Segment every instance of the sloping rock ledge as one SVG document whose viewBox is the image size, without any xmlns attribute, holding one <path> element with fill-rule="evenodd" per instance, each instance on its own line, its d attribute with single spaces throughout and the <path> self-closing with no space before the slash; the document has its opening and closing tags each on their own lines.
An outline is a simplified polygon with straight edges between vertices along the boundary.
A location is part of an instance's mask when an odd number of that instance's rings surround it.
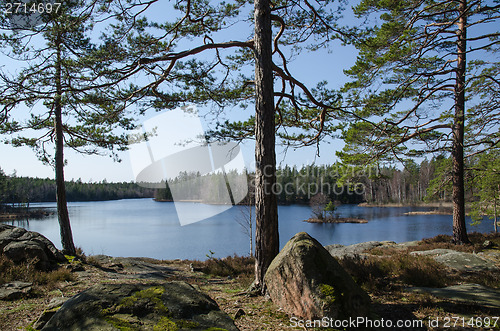
<svg viewBox="0 0 500 331">
<path fill-rule="evenodd" d="M 209 297 L 196 290 L 190 285 L 184 282 L 173 281 L 162 283 L 132 284 L 99 284 L 71 298 L 62 305 L 42 329 L 46 331 L 67 330 L 86 330 L 90 331 L 123 330 L 180 330 L 184 329 L 199 330 L 215 329 L 220 330 L 236 331 L 237 329 L 230 317 L 219 309 L 218 305 Z"/>
</svg>

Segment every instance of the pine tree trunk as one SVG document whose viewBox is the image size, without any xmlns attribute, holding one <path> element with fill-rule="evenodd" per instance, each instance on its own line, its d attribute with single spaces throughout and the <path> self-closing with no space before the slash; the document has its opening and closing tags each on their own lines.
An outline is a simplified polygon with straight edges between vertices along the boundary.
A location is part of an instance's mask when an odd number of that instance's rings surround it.
<svg viewBox="0 0 500 331">
<path fill-rule="evenodd" d="M 494 198 L 494 229 L 495 233 L 498 233 L 498 221 L 497 204 L 497 200 L 495 196 Z M 500 183 L 498 186 L 498 192 L 500 196 Z"/>
<path fill-rule="evenodd" d="M 459 13 L 460 17 L 457 24 L 458 52 L 455 91 L 455 114 L 453 126 L 452 165 L 452 182 L 453 188 L 452 192 L 453 210 L 453 241 L 457 244 L 463 244 L 470 243 L 467 235 L 465 219 L 465 197 L 464 174 L 464 149 L 463 151 L 464 137 L 465 105 L 465 86 L 466 64 L 466 20 L 467 0 L 461 0 L 459 6 Z"/>
<path fill-rule="evenodd" d="M 494 218 L 494 232 L 496 233 L 498 232 L 497 225 L 497 202 L 495 197 L 494 199 L 494 215 L 495 213 Z"/>
<path fill-rule="evenodd" d="M 252 198 L 252 194 L 253 193 L 249 192 L 249 198 L 247 206 L 249 215 L 248 222 L 249 220 L 249 229 L 250 249 L 250 257 L 253 258 L 254 256 L 254 244 L 253 239 L 254 241 L 253 232 L 253 209 L 255 205 L 255 200 L 256 199 Z"/>
<path fill-rule="evenodd" d="M 273 84 L 272 55 L 272 38 L 270 4 L 269 0 L 254 0 L 255 10 L 254 16 L 255 20 L 255 82 L 256 104 L 255 129 L 256 143 L 255 151 L 256 167 L 256 188 L 255 197 L 256 213 L 255 274 L 256 278 L 254 285 L 264 293 L 265 291 L 264 276 L 270 264 L 279 251 L 278 217 L 277 210 L 277 200 L 272 188 L 276 181 L 275 131 Z"/>
<path fill-rule="evenodd" d="M 252 210 L 253 206 L 250 202 L 249 208 L 250 216 L 249 220 L 250 240 L 250 257 L 254 257 L 253 238 L 253 228 L 252 223 L 253 225 L 252 217 L 253 219 Z"/>
<path fill-rule="evenodd" d="M 64 139 L 62 117 L 62 108 L 61 99 L 62 95 L 61 78 L 62 73 L 61 68 L 61 61 L 60 42 L 58 39 L 57 50 L 56 75 L 55 77 L 56 89 L 55 104 L 54 108 L 55 114 L 55 166 L 56 194 L 58 218 L 60 227 L 61 242 L 62 244 L 64 254 L 75 256 L 76 254 L 76 250 L 74 245 L 67 206 L 64 173 L 64 153 L 63 155 Z"/>
</svg>

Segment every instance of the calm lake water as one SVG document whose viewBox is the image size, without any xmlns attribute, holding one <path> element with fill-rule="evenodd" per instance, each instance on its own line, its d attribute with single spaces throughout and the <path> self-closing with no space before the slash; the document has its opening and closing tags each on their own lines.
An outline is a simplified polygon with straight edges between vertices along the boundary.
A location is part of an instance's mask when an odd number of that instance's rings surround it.
<svg viewBox="0 0 500 331">
<path fill-rule="evenodd" d="M 75 244 L 83 249 L 87 255 L 102 254 L 114 256 L 137 256 L 161 259 L 206 259 L 211 250 L 215 257 L 223 257 L 234 254 L 249 255 L 249 240 L 236 220 L 241 214 L 240 206 L 234 207 L 203 221 L 183 226 L 179 222 L 174 204 L 169 202 L 156 202 L 150 199 L 131 199 L 127 200 L 92 202 L 75 202 L 68 204 Z M 410 207 L 398 208 L 379 208 L 344 205 L 339 207 L 337 213 L 342 217 L 355 217 L 368 219 L 368 224 L 311 224 L 302 221 L 311 217 L 311 209 L 307 206 L 279 206 L 279 226 L 281 247 L 297 232 L 306 231 L 324 245 L 335 244 L 342 244 L 346 245 L 373 240 L 388 240 L 398 242 L 417 240 L 441 234 L 452 234 L 452 217 L 447 215 L 423 215 L 405 216 L 404 212 L 427 209 Z M 57 216 L 53 216 L 40 220 L 16 221 L 8 223 L 42 233 L 61 249 Z M 194 213 L 215 212 L 226 209 L 224 206 L 206 205 L 195 203 L 183 203 L 186 208 L 191 208 Z M 468 218 L 468 231 L 492 232 L 492 221 L 485 219 L 480 226 L 471 226 Z M 35 205 L 41 207 L 55 208 L 55 202 Z"/>
</svg>

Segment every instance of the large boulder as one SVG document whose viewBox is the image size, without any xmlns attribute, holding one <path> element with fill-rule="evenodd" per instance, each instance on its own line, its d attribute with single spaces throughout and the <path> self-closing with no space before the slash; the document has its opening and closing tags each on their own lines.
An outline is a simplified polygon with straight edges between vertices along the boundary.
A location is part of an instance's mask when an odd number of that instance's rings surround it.
<svg viewBox="0 0 500 331">
<path fill-rule="evenodd" d="M 368 316 L 370 312 L 370 298 L 354 281 L 350 276 L 319 242 L 303 231 L 292 238 L 272 262 L 265 276 L 265 283 L 271 300 L 290 314 L 306 319 L 316 319 L 326 317 L 336 319 L 345 319 L 351 317 Z"/>
<path fill-rule="evenodd" d="M 139 284 L 99 284 L 73 297 L 64 303 L 41 330 L 85 330 L 89 331 L 122 330 L 179 330 L 190 329 L 194 330 L 221 329 L 232 331 L 237 329 L 230 317 L 219 309 L 217 305 L 211 298 L 196 290 L 190 285 L 184 282 L 171 282 Z"/>
<path fill-rule="evenodd" d="M 36 232 L 28 231 L 26 229 L 4 224 L 0 224 L 0 254 L 4 255 L 11 260 L 16 263 L 36 261 L 36 267 L 41 270 L 48 270 L 54 267 L 59 263 L 67 261 L 63 254 L 56 248 L 52 242 L 42 235 Z"/>
</svg>

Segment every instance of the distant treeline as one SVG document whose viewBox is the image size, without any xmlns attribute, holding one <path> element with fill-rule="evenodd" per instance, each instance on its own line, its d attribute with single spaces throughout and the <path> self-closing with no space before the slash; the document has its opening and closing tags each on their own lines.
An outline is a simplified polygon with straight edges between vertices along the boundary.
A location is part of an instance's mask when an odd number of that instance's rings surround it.
<svg viewBox="0 0 500 331">
<path fill-rule="evenodd" d="M 331 201 L 346 204 L 354 204 L 364 202 L 379 204 L 395 203 L 406 204 L 413 204 L 422 202 L 451 201 L 451 182 L 449 178 L 450 159 L 443 156 L 438 156 L 429 160 L 425 159 L 420 164 L 410 161 L 402 167 L 389 166 L 353 167 L 337 163 L 330 165 L 309 165 L 301 168 L 286 166 L 277 168 L 277 182 L 273 189 L 279 204 L 309 204 L 310 198 L 319 193 L 323 194 Z M 226 181 L 232 185 L 233 190 L 239 191 L 244 184 L 241 180 L 241 175 L 232 170 L 224 176 L 221 172 L 207 175 L 203 175 L 192 173 L 182 173 L 175 179 L 168 182 L 173 189 L 174 196 L 168 184 L 165 189 L 158 189 L 155 195 L 155 199 L 171 201 L 174 197 L 179 200 L 194 200 L 206 202 L 217 202 L 227 196 L 228 189 Z M 253 183 L 254 173 L 247 173 L 248 190 L 252 197 L 255 187 Z M 239 192 L 232 192 L 234 197 L 239 196 Z M 468 193 L 469 197 L 473 195 L 472 189 Z"/>
<path fill-rule="evenodd" d="M 364 173 L 358 170 L 359 174 L 355 174 L 352 179 L 362 184 L 364 191 L 364 200 L 369 203 L 378 204 L 396 203 L 399 204 L 413 204 L 423 202 L 450 201 L 451 195 L 451 183 L 444 175 L 447 170 L 447 166 L 451 166 L 450 159 L 446 158 L 441 155 L 430 160 L 425 159 L 419 164 L 415 162 L 411 161 L 406 162 L 403 168 L 389 167 L 372 167 Z"/>
<path fill-rule="evenodd" d="M 322 193 L 331 201 L 347 204 L 366 202 L 379 204 L 394 203 L 408 204 L 421 202 L 425 200 L 430 201 L 450 201 L 450 185 L 442 177 L 449 164 L 449 159 L 441 156 L 429 160 L 424 160 L 419 164 L 409 161 L 402 167 L 379 166 L 361 167 L 355 167 L 338 163 L 330 165 L 312 165 L 299 168 L 286 166 L 277 170 L 277 182 L 284 188 L 278 195 L 278 201 L 283 204 L 300 203 L 309 203 L 310 198 L 318 193 Z"/>
<path fill-rule="evenodd" d="M 277 168 L 277 192 L 278 203 L 283 204 L 309 204 L 309 200 L 314 196 L 320 193 L 324 195 L 331 201 L 337 201 L 343 204 L 356 204 L 364 201 L 363 192 L 355 185 L 348 181 L 341 181 L 344 167 L 335 164 L 330 166 L 322 165 L 309 165 L 301 168 L 286 166 Z"/>
<path fill-rule="evenodd" d="M 363 198 L 367 203 L 380 204 L 394 203 L 401 204 L 417 204 L 423 202 L 452 202 L 452 158 L 439 155 L 429 160 L 425 159 L 419 164 L 413 161 L 408 161 L 400 168 L 384 166 L 384 167 L 375 166 L 368 168 L 351 168 L 352 172 L 347 176 L 352 183 L 356 183 L 364 191 Z M 492 200 L 498 199 L 500 192 L 500 177 L 499 173 L 500 155 L 498 150 L 492 150 L 487 153 L 483 153 L 467 159 L 465 163 L 465 172 L 464 176 L 465 186 L 465 200 L 469 203 L 482 203 L 493 204 Z"/>
<path fill-rule="evenodd" d="M 301 168 L 286 166 L 277 170 L 277 181 L 272 190 L 276 195 L 279 204 L 308 204 L 311 197 L 319 193 L 327 195 L 330 200 L 345 203 L 359 203 L 365 200 L 362 193 L 356 191 L 352 185 L 338 183 L 339 176 L 333 170 L 333 166 L 306 166 Z M 212 173 L 207 175 L 201 175 L 197 173 L 181 173 L 176 179 L 168 181 L 165 189 L 159 189 L 154 197 L 158 200 L 193 200 L 208 203 L 227 203 L 229 198 L 228 192 L 230 191 L 236 203 L 246 203 L 240 201 L 244 196 L 243 191 L 249 192 L 249 196 L 253 196 L 255 191 L 254 173 L 243 174 L 235 171 L 230 171 L 225 174 L 221 172 Z"/>
<path fill-rule="evenodd" d="M 277 181 L 272 190 L 276 194 L 279 204 L 308 204 L 311 197 L 321 192 L 330 200 L 344 204 L 353 204 L 363 202 L 379 204 L 393 203 L 410 204 L 426 201 L 451 201 L 451 182 L 450 178 L 451 160 L 442 155 L 428 160 L 423 160 L 420 164 L 411 161 L 406 163 L 403 168 L 380 166 L 361 168 L 346 166 L 338 163 L 331 165 L 309 165 L 301 168 L 286 166 L 277 168 Z M 165 189 L 144 188 L 134 183 L 110 183 L 103 181 L 96 183 L 85 183 L 80 180 L 66 182 L 67 201 L 95 201 L 134 198 L 154 198 L 158 200 L 193 200 L 208 203 L 226 203 L 229 189 L 235 200 L 244 196 L 243 190 L 249 192 L 252 197 L 255 189 L 253 172 L 243 175 L 235 171 L 230 171 L 225 174 L 221 172 L 204 175 L 197 173 L 182 173 L 176 178 L 168 182 Z M 55 201 L 55 180 L 12 176 L 6 176 L 0 169 L 0 204 L 13 203 L 50 202 Z M 467 180 L 471 176 L 465 176 L 468 184 L 467 199 L 472 200 L 477 190 L 472 180 Z M 474 164 L 467 165 L 473 168 Z"/>
<path fill-rule="evenodd" d="M 32 202 L 52 202 L 56 201 L 56 191 L 55 180 L 51 179 L 34 178 L 28 177 L 6 176 L 0 169 L 0 204 L 28 204 Z M 66 182 L 66 192 L 68 201 L 97 201 L 136 198 L 153 198 L 155 190 L 141 187 L 135 183 L 130 182 L 114 183 L 109 183 L 104 180 L 100 182 L 92 183 L 85 183 L 80 180 Z"/>
</svg>

